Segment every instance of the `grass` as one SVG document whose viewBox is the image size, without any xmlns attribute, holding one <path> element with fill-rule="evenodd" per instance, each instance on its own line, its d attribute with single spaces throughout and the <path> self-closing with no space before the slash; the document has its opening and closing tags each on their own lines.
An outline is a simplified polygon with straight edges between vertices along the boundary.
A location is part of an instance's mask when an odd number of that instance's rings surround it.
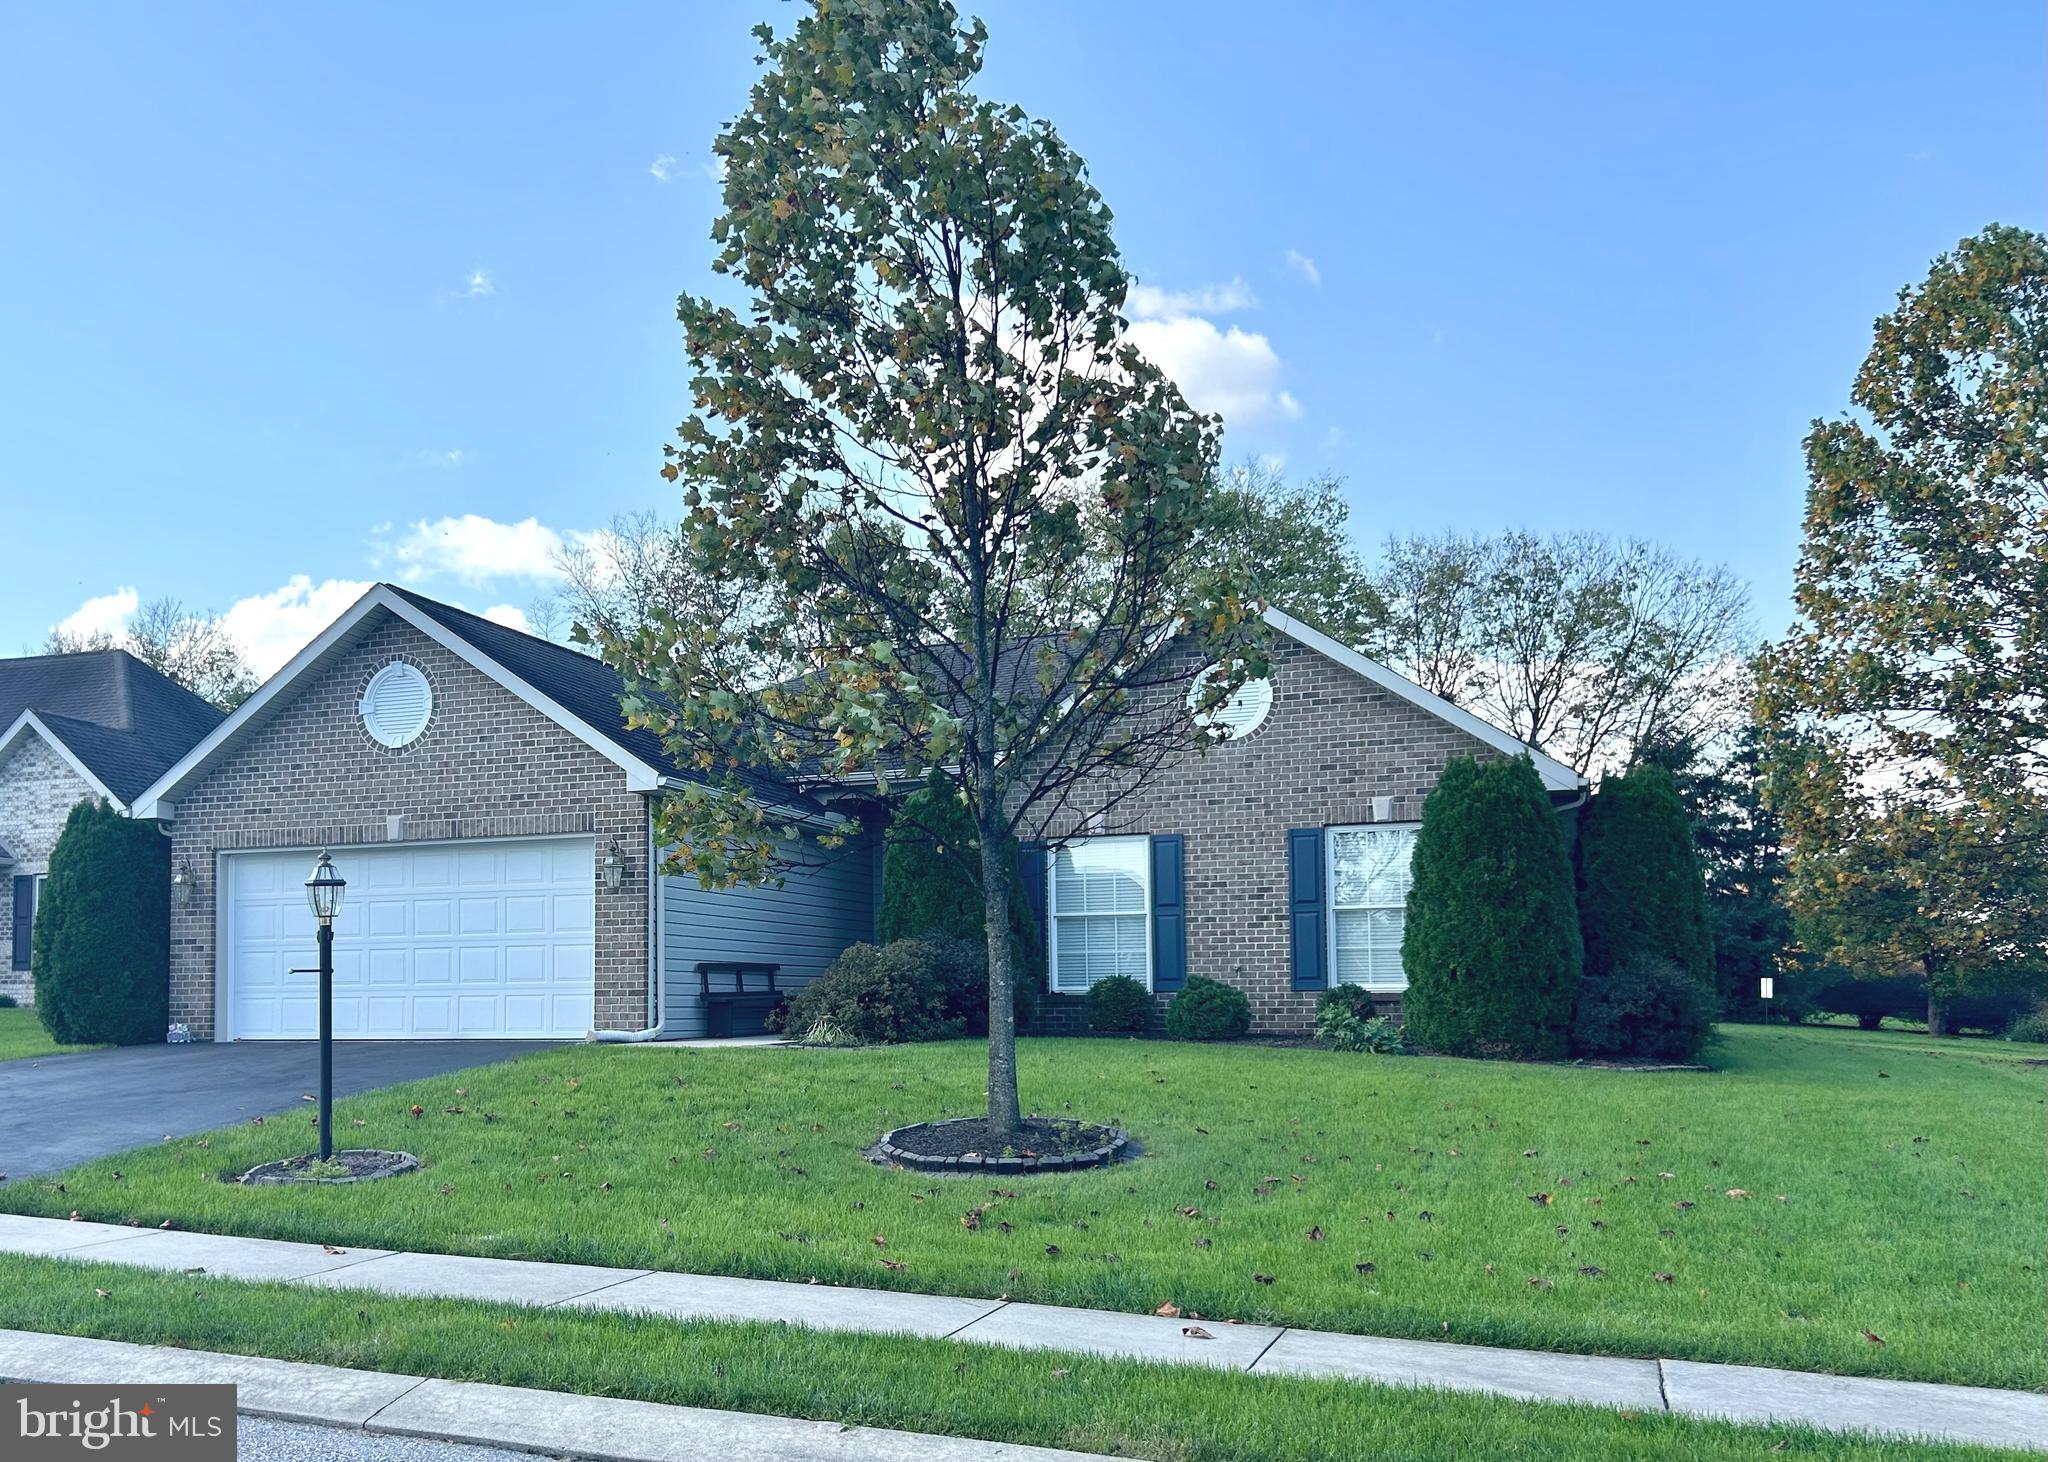
<svg viewBox="0 0 2048 1462">
<path fill-rule="evenodd" d="M 1008 1441 L 1187 1462 L 1248 1458 L 1295 1462 L 1374 1455 L 1406 1458 L 1727 1459 L 1785 1455 L 1831 1459 L 2009 1457 L 1993 1450 L 1841 1437 L 1790 1427 L 1751 1428 L 1675 1417 L 1320 1380 L 1261 1376 L 901 1337 L 827 1335 L 788 1326 L 693 1322 L 552 1310 L 537 1312 L 458 1301 L 396 1299 L 43 1259 L 0 1257 L 0 1327 L 273 1356 L 293 1360 Z"/>
<path fill-rule="evenodd" d="M 2028 1389 L 2042 1386 L 2044 1196 L 2040 1144 L 2048 1069 L 1935 1055 L 1802 1028 L 1731 1028 L 1714 1055 L 1715 1073 L 1647 1074 L 1251 1047 L 1055 1040 L 1022 1043 L 1023 1091 L 1042 1111 L 1121 1121 L 1147 1152 L 1120 1168 L 997 1183 L 878 1169 L 860 1151 L 887 1127 L 979 1106 L 984 1052 L 972 1043 L 851 1051 L 565 1048 L 350 1099 L 336 1119 L 343 1142 L 417 1152 L 426 1170 L 381 1184 L 318 1189 L 237 1187 L 221 1178 L 308 1147 L 307 1118 L 297 1113 L 78 1167 L 58 1179 L 0 1186 L 0 1209 L 348 1244 L 551 1259 L 1015 1298 L 1144 1312 L 1168 1300 L 1213 1317 L 1499 1345 L 1749 1363 Z"/>
<path fill-rule="evenodd" d="M 51 1040 L 32 1008 L 0 1007 L 0 1062 L 34 1058 L 101 1049 L 105 1047 L 89 1044 L 64 1045 Z"/>
</svg>

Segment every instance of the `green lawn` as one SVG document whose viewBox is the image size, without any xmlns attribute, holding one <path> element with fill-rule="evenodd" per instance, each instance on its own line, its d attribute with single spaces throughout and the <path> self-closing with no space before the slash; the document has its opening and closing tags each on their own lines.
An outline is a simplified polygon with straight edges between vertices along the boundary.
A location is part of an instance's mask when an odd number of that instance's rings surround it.
<svg viewBox="0 0 2048 1462">
<path fill-rule="evenodd" d="M 101 1049 L 105 1047 L 92 1045 L 60 1045 L 50 1038 L 32 1009 L 22 1008 L 0 1008 L 0 1062 Z"/>
<path fill-rule="evenodd" d="M 566 1048 L 350 1100 L 337 1120 L 344 1142 L 411 1149 L 429 1164 L 420 1175 L 364 1187 L 243 1189 L 220 1178 L 309 1145 L 304 1115 L 163 1144 L 41 1182 L 0 1185 L 0 1208 L 299 1239 L 850 1283 L 1148 1311 L 1169 1300 L 1209 1316 L 1492 1344 L 1742 1362 L 2011 1387 L 2041 1387 L 2045 1202 L 2040 1150 L 2048 1069 L 1930 1054 L 1827 1030 L 1729 1028 L 1710 1074 L 1645 1074 L 1240 1046 L 1040 1040 L 1020 1048 L 1026 1101 L 1048 1111 L 1122 1121 L 1147 1155 L 1118 1169 L 1002 1182 L 931 1178 L 873 1167 L 859 1150 L 890 1125 L 976 1108 L 984 1053 L 972 1043 L 855 1051 Z"/>
<path fill-rule="evenodd" d="M 0 1257 L 0 1327 L 163 1343 L 321 1363 L 959 1435 L 1187 1462 L 1257 1459 L 1291 1462 L 1370 1456 L 1407 1458 L 1728 1459 L 1786 1455 L 1827 1459 L 1993 1458 L 1997 1451 L 1840 1438 L 1790 1427 L 1746 1428 L 1676 1418 L 1319 1380 L 1270 1377 L 908 1338 L 821 1334 L 787 1326 L 694 1323 L 555 1310 L 535 1312 L 456 1301 L 400 1300 L 49 1260 Z"/>
</svg>

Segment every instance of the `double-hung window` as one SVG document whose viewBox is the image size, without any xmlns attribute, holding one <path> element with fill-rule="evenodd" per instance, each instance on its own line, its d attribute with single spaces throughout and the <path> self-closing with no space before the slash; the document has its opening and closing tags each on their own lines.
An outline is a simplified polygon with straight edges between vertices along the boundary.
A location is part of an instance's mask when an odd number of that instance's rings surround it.
<svg viewBox="0 0 2048 1462">
<path fill-rule="evenodd" d="M 41 874 L 16 875 L 13 881 L 13 920 L 11 964 L 16 971 L 30 969 L 33 926 L 46 876 Z"/>
<path fill-rule="evenodd" d="M 1399 992 L 1407 986 L 1401 958 L 1407 896 L 1412 883 L 1410 861 L 1419 824 L 1375 824 L 1326 830 L 1333 982 L 1357 985 L 1376 991 Z"/>
<path fill-rule="evenodd" d="M 1052 990 L 1063 993 L 1085 993 L 1098 979 L 1124 974 L 1151 988 L 1151 840 L 1142 836 L 1081 839 L 1051 851 L 1048 857 L 1049 972 Z"/>
</svg>

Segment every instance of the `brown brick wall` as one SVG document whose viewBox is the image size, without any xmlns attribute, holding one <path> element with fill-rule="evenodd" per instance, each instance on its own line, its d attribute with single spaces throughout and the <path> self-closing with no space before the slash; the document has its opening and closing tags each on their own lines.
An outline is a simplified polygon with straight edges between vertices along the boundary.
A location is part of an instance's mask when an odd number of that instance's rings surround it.
<svg viewBox="0 0 2048 1462">
<path fill-rule="evenodd" d="M 1251 997 L 1255 1033 L 1298 1032 L 1312 1026 L 1316 993 L 1291 990 L 1286 891 L 1289 829 L 1371 822 L 1374 796 L 1393 796 L 1393 822 L 1418 821 L 1423 803 L 1451 756 L 1500 754 L 1477 739 L 1299 644 L 1283 640 L 1272 658 L 1273 709 L 1256 733 L 1170 767 L 1108 817 L 1103 833 L 1184 835 L 1188 972 L 1235 984 Z M 1075 997 L 1044 997 L 1038 1031 L 1085 1031 L 1085 1003 Z M 1047 829 L 1052 836 L 1080 831 L 1079 821 Z"/>
<path fill-rule="evenodd" d="M 70 812 L 78 802 L 98 795 L 41 736 L 30 730 L 0 761 L 0 842 L 16 859 L 12 866 L 0 865 L 0 991 L 25 1005 L 33 1003 L 33 981 L 30 973 L 12 968 L 13 911 L 12 876 L 46 873 L 50 854 Z"/>
<path fill-rule="evenodd" d="M 623 770 L 404 621 L 385 615 L 384 622 L 295 691 L 281 710 L 174 802 L 173 869 L 190 867 L 191 893 L 172 896 L 171 1015 L 203 1039 L 213 1035 L 217 854 L 227 849 L 270 847 L 340 848 L 393 841 L 388 818 L 403 818 L 397 840 L 415 842 L 548 834 L 592 833 L 598 859 L 615 836 L 625 853 L 625 877 L 618 891 L 605 889 L 594 862 L 596 1015 L 600 1027 L 638 1029 L 647 1024 L 648 972 L 647 808 L 644 797 L 627 789 Z M 380 746 L 364 730 L 356 707 L 369 677 L 397 657 L 410 661 L 426 675 L 433 690 L 433 716 L 421 737 L 397 751 Z"/>
</svg>

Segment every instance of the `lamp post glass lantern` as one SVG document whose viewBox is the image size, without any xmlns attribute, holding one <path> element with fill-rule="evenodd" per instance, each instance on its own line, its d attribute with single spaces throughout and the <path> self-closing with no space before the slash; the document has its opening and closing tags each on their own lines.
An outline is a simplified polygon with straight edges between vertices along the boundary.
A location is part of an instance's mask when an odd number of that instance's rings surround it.
<svg viewBox="0 0 2048 1462">
<path fill-rule="evenodd" d="M 317 920 L 319 995 L 320 1065 L 318 1124 L 319 1154 L 322 1163 L 331 1161 L 332 1042 L 333 921 L 341 907 L 347 883 L 324 850 L 305 886 L 310 907 Z"/>
</svg>

